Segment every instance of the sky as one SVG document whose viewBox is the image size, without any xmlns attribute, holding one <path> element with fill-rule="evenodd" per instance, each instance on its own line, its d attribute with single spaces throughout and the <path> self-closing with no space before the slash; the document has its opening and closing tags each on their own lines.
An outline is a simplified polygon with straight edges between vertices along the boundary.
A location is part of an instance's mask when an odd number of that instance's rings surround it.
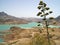
<svg viewBox="0 0 60 45">
<path fill-rule="evenodd" d="M 36 16 L 38 12 L 38 9 L 37 8 L 40 1 L 41 0 L 0 0 L 0 12 L 4 11 L 6 13 L 13 16 L 18 17 L 38 17 Z M 49 8 L 50 6 L 50 9 L 54 12 L 47 17 L 51 16 L 56 17 L 60 15 L 60 0 L 43 0 L 47 5 Z"/>
</svg>

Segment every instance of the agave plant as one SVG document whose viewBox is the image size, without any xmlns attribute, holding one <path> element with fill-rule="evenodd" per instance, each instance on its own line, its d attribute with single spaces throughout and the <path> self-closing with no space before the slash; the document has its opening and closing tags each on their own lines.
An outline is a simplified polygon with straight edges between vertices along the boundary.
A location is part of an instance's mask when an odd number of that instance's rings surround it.
<svg viewBox="0 0 60 45">
<path fill-rule="evenodd" d="M 48 7 L 47 8 L 47 4 L 42 1 L 40 1 L 38 8 L 40 11 L 37 15 L 38 16 L 43 17 L 43 22 L 44 20 L 46 27 L 45 25 L 47 32 L 47 36 L 49 45 L 51 45 L 50 42 L 49 34 L 48 27 L 49 23 L 48 25 L 48 21 L 46 17 L 46 16 L 52 13 L 52 11 L 48 11 L 51 9 Z M 48 18 L 51 19 L 55 19 L 52 17 Z M 38 26 L 40 26 L 39 24 Z M 47 12 L 46 13 L 46 11 L 47 11 Z"/>
</svg>

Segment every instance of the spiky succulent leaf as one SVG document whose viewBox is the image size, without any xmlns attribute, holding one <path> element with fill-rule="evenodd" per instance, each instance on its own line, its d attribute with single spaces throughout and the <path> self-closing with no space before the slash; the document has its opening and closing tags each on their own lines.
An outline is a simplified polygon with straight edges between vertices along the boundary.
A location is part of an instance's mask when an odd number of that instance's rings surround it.
<svg viewBox="0 0 60 45">
<path fill-rule="evenodd" d="M 46 18 L 43 18 L 43 20 L 46 20 Z"/>
<path fill-rule="evenodd" d="M 46 4 L 44 2 L 44 7 L 46 7 Z"/>
<path fill-rule="evenodd" d="M 50 11 L 49 11 L 50 14 L 54 12 Z"/>
<path fill-rule="evenodd" d="M 36 25 L 39 26 L 40 26 L 40 24 Z"/>
<path fill-rule="evenodd" d="M 42 9 L 41 12 L 44 12 L 44 9 Z"/>
<path fill-rule="evenodd" d="M 49 15 L 49 13 L 45 13 L 45 15 Z"/>
<path fill-rule="evenodd" d="M 36 15 L 39 16 L 43 13 L 41 12 L 40 12 Z"/>
<path fill-rule="evenodd" d="M 40 1 L 39 5 L 43 5 L 43 1 Z"/>
<path fill-rule="evenodd" d="M 50 17 L 49 19 L 52 20 L 50 19 L 54 19 L 54 17 Z"/>
<path fill-rule="evenodd" d="M 44 15 L 41 15 L 42 18 Z"/>
<path fill-rule="evenodd" d="M 44 9 L 48 10 L 51 8 L 47 7 Z"/>
<path fill-rule="evenodd" d="M 41 6 L 38 6 L 38 9 L 41 9 Z"/>
</svg>

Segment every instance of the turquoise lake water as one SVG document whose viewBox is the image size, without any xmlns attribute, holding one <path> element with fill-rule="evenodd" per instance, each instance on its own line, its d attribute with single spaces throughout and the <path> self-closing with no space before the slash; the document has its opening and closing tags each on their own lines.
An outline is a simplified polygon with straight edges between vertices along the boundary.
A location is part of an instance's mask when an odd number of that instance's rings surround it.
<svg viewBox="0 0 60 45">
<path fill-rule="evenodd" d="M 0 32 L 2 30 L 6 30 L 10 29 L 10 27 L 16 26 L 22 28 L 30 28 L 35 27 L 39 24 L 35 22 L 31 22 L 33 23 L 23 24 L 14 24 L 16 25 L 12 24 L 8 25 L 9 24 L 1 25 L 0 26 Z M 43 25 L 41 24 L 40 24 L 41 26 Z"/>
<path fill-rule="evenodd" d="M 11 29 L 9 28 L 15 26 L 22 28 L 30 28 L 35 27 L 39 24 L 35 22 L 30 22 L 32 23 L 24 24 L 9 24 L 11 25 L 7 24 L 0 25 L 0 31 Z M 60 28 L 60 26 L 49 25 L 51 26 L 48 27 L 55 28 Z M 40 23 L 40 27 L 43 27 L 43 24 Z"/>
<path fill-rule="evenodd" d="M 0 43 L 4 41 L 1 37 L 0 39 Z"/>
<path fill-rule="evenodd" d="M 35 27 L 39 24 L 35 22 L 30 22 L 32 23 L 24 24 L 9 24 L 11 25 L 8 24 L 0 25 L 0 31 L 10 30 L 9 29 L 11 28 L 9 27 L 16 26 L 22 28 L 30 28 Z M 48 27 L 55 28 L 60 28 L 60 26 L 55 26 L 51 25 Z M 40 27 L 43 27 L 43 24 L 40 23 Z M 0 38 L 0 42 L 3 42 L 3 39 Z"/>
</svg>

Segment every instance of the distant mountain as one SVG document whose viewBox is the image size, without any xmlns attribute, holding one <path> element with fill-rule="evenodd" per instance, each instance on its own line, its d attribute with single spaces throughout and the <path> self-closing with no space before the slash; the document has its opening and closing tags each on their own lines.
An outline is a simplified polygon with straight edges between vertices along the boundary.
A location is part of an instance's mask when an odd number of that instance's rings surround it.
<svg viewBox="0 0 60 45">
<path fill-rule="evenodd" d="M 40 18 L 28 17 L 30 18 L 22 18 L 28 21 L 29 22 L 35 22 L 42 21 L 42 19 Z"/>
<path fill-rule="evenodd" d="M 22 24 L 31 22 L 35 22 L 42 21 L 42 20 L 38 18 L 34 18 L 30 17 L 31 18 L 24 18 L 26 17 L 19 18 L 12 16 L 11 16 L 4 12 L 0 12 L 0 24 Z"/>
<path fill-rule="evenodd" d="M 0 24 L 22 24 L 27 23 L 27 20 L 19 18 L 12 16 L 11 16 L 4 12 L 0 12 Z"/>
<path fill-rule="evenodd" d="M 23 17 L 19 18 L 9 15 L 8 14 L 4 12 L 0 12 L 0 24 L 23 24 L 33 22 L 39 22 L 39 21 L 43 23 L 44 23 L 41 18 L 35 18 L 31 17 L 29 18 Z M 60 24 L 60 16 L 59 16 L 53 20 L 56 21 L 59 26 Z M 52 23 L 51 20 L 50 23 Z"/>
<path fill-rule="evenodd" d="M 59 15 L 56 19 L 56 21 L 60 22 L 60 17 Z"/>
<path fill-rule="evenodd" d="M 60 16 L 56 17 L 55 19 L 57 23 L 57 25 L 59 25 L 60 27 Z"/>
</svg>

